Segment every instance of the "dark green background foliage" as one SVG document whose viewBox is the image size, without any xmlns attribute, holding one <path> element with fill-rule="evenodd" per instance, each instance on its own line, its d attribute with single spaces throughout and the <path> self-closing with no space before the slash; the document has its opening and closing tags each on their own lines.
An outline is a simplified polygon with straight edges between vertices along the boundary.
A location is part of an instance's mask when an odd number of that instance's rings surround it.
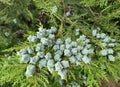
<svg viewBox="0 0 120 87">
<path fill-rule="evenodd" d="M 56 72 L 52 75 L 45 69 L 40 70 L 38 69 L 34 76 L 29 78 L 26 78 L 24 74 L 27 65 L 25 64 L 20 64 L 19 61 L 18 57 L 16 55 L 16 51 L 21 50 L 19 49 L 32 45 L 26 41 L 26 37 L 31 34 L 34 34 L 38 27 L 42 25 L 44 27 L 49 28 L 53 26 L 57 27 L 59 33 L 55 36 L 58 37 L 64 37 L 62 38 L 68 37 L 73 35 L 72 33 L 73 29 L 81 28 L 80 29 L 81 33 L 86 35 L 98 49 L 102 48 L 97 45 L 97 41 L 90 33 L 91 31 L 97 27 L 100 27 L 102 32 L 106 33 L 108 35 L 113 38 L 115 38 L 117 43 L 118 43 L 116 47 L 114 48 L 115 52 L 120 52 L 120 1 L 118 0 L 0 0 L 0 87 L 34 87 L 44 87 L 42 86 L 51 87 L 60 87 L 58 82 L 59 80 L 59 76 L 57 76 Z M 116 56 L 116 62 L 112 63 L 106 60 L 102 60 L 102 56 L 95 54 L 98 55 L 93 57 L 93 61 L 90 65 L 76 66 L 71 66 L 68 76 L 69 77 L 65 84 L 70 82 L 73 81 L 77 81 L 79 84 L 84 85 L 81 79 L 80 81 L 76 80 L 78 79 L 77 74 L 80 73 L 86 75 L 88 78 L 86 83 L 88 87 L 99 87 L 100 83 L 101 80 L 105 79 L 113 79 L 117 81 L 119 77 L 120 73 L 119 69 L 120 65 L 120 56 Z M 58 9 L 56 13 L 52 12 L 54 6 L 56 6 Z M 70 11 L 70 16 L 66 17 L 65 14 L 68 11 Z M 4 32 L 8 32 L 10 34 L 9 36 L 5 36 Z M 7 56 L 11 56 L 14 57 L 9 60 L 8 60 Z M 106 69 L 100 68 L 104 66 L 106 67 Z"/>
</svg>

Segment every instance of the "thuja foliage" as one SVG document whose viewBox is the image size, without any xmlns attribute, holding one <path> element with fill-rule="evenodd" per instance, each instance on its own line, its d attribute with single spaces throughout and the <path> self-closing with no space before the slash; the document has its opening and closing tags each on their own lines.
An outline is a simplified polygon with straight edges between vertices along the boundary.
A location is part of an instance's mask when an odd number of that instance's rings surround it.
<svg viewBox="0 0 120 87">
<path fill-rule="evenodd" d="M 39 23 L 38 16 L 38 11 L 39 10 L 35 9 L 34 2 L 31 0 L 26 0 L 22 1 L 16 0 L 0 0 L 0 29 L 1 33 L 0 35 L 0 39 L 5 39 L 3 40 L 5 41 L 0 43 L 0 47 L 1 49 L 5 49 L 5 48 L 9 47 L 18 42 L 23 41 L 23 34 L 29 30 L 31 30 L 35 31 L 35 26 L 36 28 L 38 21 Z"/>
<path fill-rule="evenodd" d="M 119 27 L 120 21 L 120 2 L 116 0 L 54 0 L 26 0 L 22 1 L 16 0 L 9 1 L 0 0 L 3 13 L 0 13 L 1 17 L 0 20 L 2 20 L 0 24 L 6 24 L 2 27 L 6 27 L 11 29 L 18 28 L 27 29 L 26 32 L 28 32 L 23 39 L 24 41 L 16 45 L 11 46 L 11 47 L 1 51 L 0 62 L 0 86 L 5 87 L 7 86 L 12 87 L 70 87 L 74 87 L 72 86 L 78 87 L 82 86 L 93 87 L 99 87 L 102 80 L 106 80 L 113 79 L 117 82 L 119 80 L 120 70 L 119 72 L 120 63 L 119 65 L 120 59 L 120 25 Z M 24 21 L 18 18 L 19 15 L 21 18 L 21 13 L 27 21 L 32 21 L 32 27 Z M 35 7 L 36 13 L 31 9 L 27 9 L 30 5 Z M 37 20 L 35 15 L 38 11 L 39 16 Z M 8 9 L 8 13 L 4 14 L 4 9 Z M 29 29 L 38 30 L 31 32 Z M 7 38 L 2 40 L 9 42 Z M 9 35 L 6 32 L 5 35 Z M 16 9 L 13 7 L 16 6 Z"/>
</svg>

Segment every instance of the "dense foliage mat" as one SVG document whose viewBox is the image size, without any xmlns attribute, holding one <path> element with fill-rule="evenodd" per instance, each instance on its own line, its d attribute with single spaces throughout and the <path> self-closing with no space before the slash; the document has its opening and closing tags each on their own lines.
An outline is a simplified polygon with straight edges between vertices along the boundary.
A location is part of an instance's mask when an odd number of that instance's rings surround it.
<svg viewBox="0 0 120 87">
<path fill-rule="evenodd" d="M 120 4 L 120 0 L 21 0 L 0 0 L 0 40 L 1 38 L 0 45 L 0 86 L 3 87 L 9 86 L 10 87 L 82 87 L 98 87 L 101 85 L 101 81 L 104 80 L 108 81 L 111 79 L 117 82 L 120 77 L 120 69 L 119 71 L 120 63 Z"/>
</svg>

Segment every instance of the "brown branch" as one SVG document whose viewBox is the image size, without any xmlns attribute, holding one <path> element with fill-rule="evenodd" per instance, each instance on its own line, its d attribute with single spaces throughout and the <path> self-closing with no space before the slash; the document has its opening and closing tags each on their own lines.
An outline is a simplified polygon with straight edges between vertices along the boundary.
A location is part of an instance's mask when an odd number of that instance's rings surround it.
<svg viewBox="0 0 120 87">
<path fill-rule="evenodd" d="M 8 7 L 6 7 L 0 11 L 0 13 L 6 12 L 4 11 L 7 10 Z"/>
<path fill-rule="evenodd" d="M 62 31 L 64 23 L 65 17 L 66 16 L 65 13 L 65 5 L 64 0 L 60 0 L 62 1 L 63 9 L 63 16 L 61 21 L 61 25 L 59 27 L 58 32 L 56 36 L 57 37 L 62 36 Z"/>
<path fill-rule="evenodd" d="M 89 10 L 94 17 L 95 15 L 91 8 L 89 6 L 88 8 Z"/>
</svg>

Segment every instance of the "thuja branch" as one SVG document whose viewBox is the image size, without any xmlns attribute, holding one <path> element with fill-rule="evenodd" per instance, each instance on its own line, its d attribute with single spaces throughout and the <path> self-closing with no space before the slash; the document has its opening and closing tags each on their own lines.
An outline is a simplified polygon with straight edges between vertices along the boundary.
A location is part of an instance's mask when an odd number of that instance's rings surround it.
<svg viewBox="0 0 120 87">
<path fill-rule="evenodd" d="M 95 15 L 93 11 L 89 6 L 88 9 L 93 16 L 95 17 Z"/>
<path fill-rule="evenodd" d="M 7 7 L 6 7 L 0 11 L 0 14 L 4 12 L 9 8 Z"/>
<path fill-rule="evenodd" d="M 96 43 L 100 40 L 97 40 L 93 37 L 92 36 L 90 33 L 88 35 L 88 32 L 90 32 L 92 31 L 87 30 L 87 32 L 85 32 L 83 27 L 76 24 L 74 25 L 73 24 L 73 21 L 69 18 L 66 16 L 65 15 L 65 19 L 71 26 L 72 24 L 74 28 L 75 26 L 75 28 L 79 28 L 81 32 L 85 35 L 90 39 L 91 39 L 91 42 L 95 44 L 97 46 L 102 49 L 102 48 L 99 43 Z"/>
<path fill-rule="evenodd" d="M 61 0 L 63 9 L 63 15 L 60 26 L 59 27 L 58 32 L 56 36 L 57 37 L 62 36 L 62 31 L 65 19 L 65 15 L 66 17 L 65 12 L 65 5 L 64 0 Z"/>
</svg>

